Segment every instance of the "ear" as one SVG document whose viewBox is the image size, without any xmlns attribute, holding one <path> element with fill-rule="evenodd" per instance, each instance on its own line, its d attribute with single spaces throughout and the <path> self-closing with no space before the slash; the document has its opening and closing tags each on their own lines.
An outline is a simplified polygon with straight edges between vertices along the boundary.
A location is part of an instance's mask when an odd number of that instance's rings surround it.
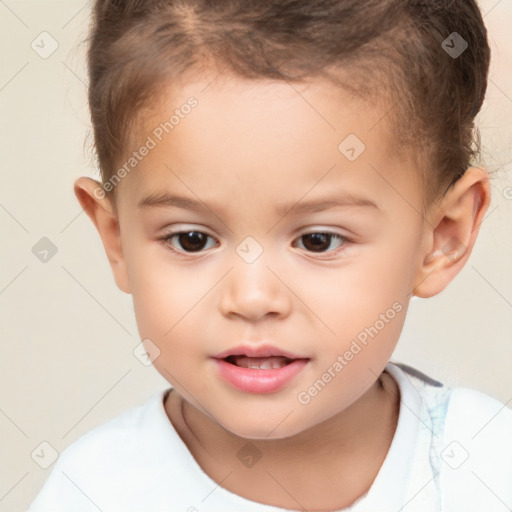
<svg viewBox="0 0 512 512">
<path fill-rule="evenodd" d="M 90 178 L 82 177 L 75 181 L 74 186 L 74 192 L 80 204 L 96 227 L 100 235 L 118 287 L 126 293 L 130 293 L 130 288 L 126 264 L 122 251 L 119 224 L 110 200 L 105 195 L 105 193 L 99 182 Z"/>
<path fill-rule="evenodd" d="M 415 281 L 413 295 L 424 298 L 432 297 L 442 291 L 465 265 L 474 246 L 482 221 L 490 203 L 491 192 L 488 174 L 486 170 L 470 166 L 448 191 L 440 201 L 430 217 L 427 235 L 429 239 L 426 245 L 429 249 L 429 253 L 425 255 L 424 260 L 418 271 Z"/>
</svg>

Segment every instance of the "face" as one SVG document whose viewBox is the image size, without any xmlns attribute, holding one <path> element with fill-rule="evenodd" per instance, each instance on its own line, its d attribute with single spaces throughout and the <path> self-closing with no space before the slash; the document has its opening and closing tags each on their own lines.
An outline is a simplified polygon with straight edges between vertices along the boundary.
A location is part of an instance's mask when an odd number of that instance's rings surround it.
<svg viewBox="0 0 512 512">
<path fill-rule="evenodd" d="M 140 130 L 140 146 L 150 138 L 156 143 L 118 186 L 117 203 L 123 255 L 139 331 L 151 353 L 155 345 L 160 352 L 153 365 L 187 401 L 232 433 L 245 438 L 282 438 L 295 435 L 343 411 L 370 388 L 389 360 L 401 332 L 414 282 L 424 251 L 424 221 L 420 214 L 421 194 L 415 170 L 404 157 L 397 158 L 387 141 L 386 109 L 364 104 L 323 81 L 292 86 L 284 82 L 260 82 L 208 77 L 187 84 L 177 92 L 169 93 Z M 270 346 L 297 359 L 292 370 L 242 369 L 212 357 L 240 346 L 256 349 Z M 192 96 L 198 101 L 192 109 L 183 108 L 174 129 L 162 133 L 161 125 Z M 230 366 L 234 381 L 227 379 L 221 369 Z M 259 372 L 261 379 L 247 377 L 247 372 Z M 272 379 L 262 375 L 272 370 Z"/>
</svg>

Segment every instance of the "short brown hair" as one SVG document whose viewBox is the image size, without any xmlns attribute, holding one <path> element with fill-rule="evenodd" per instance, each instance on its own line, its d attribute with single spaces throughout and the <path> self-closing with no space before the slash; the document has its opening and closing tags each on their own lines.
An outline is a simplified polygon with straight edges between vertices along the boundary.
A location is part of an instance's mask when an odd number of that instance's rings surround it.
<svg viewBox="0 0 512 512">
<path fill-rule="evenodd" d="M 204 69 L 208 60 L 236 75 L 246 78 L 300 81 L 318 77 L 326 77 L 360 97 L 375 101 L 385 97 L 389 106 L 390 137 L 397 152 L 407 147 L 415 159 L 424 191 L 424 209 L 450 187 L 480 155 L 480 138 L 474 120 L 482 105 L 486 93 L 490 56 L 487 34 L 479 8 L 474 0 L 225 0 L 95 0 L 88 52 L 89 98 L 97 159 L 104 184 L 110 179 L 130 145 L 136 122 L 166 84 L 172 83 L 189 71 Z M 459 55 L 450 52 L 456 45 L 464 51 Z"/>
</svg>

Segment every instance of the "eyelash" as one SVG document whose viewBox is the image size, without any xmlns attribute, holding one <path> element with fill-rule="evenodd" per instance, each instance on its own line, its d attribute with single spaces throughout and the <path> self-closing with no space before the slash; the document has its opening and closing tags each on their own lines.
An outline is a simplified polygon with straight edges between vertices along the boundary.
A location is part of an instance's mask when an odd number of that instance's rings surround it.
<svg viewBox="0 0 512 512">
<path fill-rule="evenodd" d="M 199 254 L 203 253 L 205 250 L 191 251 L 190 252 L 178 250 L 173 247 L 170 242 L 174 237 L 181 234 L 198 233 L 205 235 L 210 238 L 214 238 L 213 237 L 202 231 L 192 229 L 190 230 L 173 231 L 160 238 L 159 241 L 163 246 L 174 253 L 184 256 Z M 352 241 L 346 237 L 334 232 L 326 231 L 313 231 L 304 233 L 297 238 L 297 241 L 306 236 L 317 234 L 327 235 L 332 239 L 338 239 L 341 243 L 341 247 L 336 250 L 326 251 L 323 252 L 307 251 L 311 254 L 319 255 L 322 259 L 322 254 L 330 256 L 338 253 L 346 249 L 346 245 L 351 245 Z"/>
</svg>

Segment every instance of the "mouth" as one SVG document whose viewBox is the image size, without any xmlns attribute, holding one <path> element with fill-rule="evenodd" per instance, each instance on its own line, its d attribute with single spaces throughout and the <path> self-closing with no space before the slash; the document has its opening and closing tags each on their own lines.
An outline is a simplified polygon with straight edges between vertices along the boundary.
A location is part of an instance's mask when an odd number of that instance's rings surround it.
<svg viewBox="0 0 512 512">
<path fill-rule="evenodd" d="M 237 390 L 255 394 L 272 393 L 280 391 L 295 379 L 308 365 L 310 358 L 284 350 L 279 347 L 268 344 L 256 344 L 244 343 L 213 356 L 219 376 Z"/>
<path fill-rule="evenodd" d="M 222 359 L 236 366 L 249 368 L 248 364 L 264 364 L 277 365 L 276 369 L 298 359 L 309 359 L 308 357 L 290 352 L 269 344 L 261 344 L 255 345 L 245 343 L 211 356 L 216 359 Z"/>
<path fill-rule="evenodd" d="M 297 360 L 282 356 L 258 357 L 251 357 L 243 355 L 231 355 L 222 359 L 232 365 L 242 368 L 261 370 L 267 370 L 278 369 L 288 365 Z"/>
<path fill-rule="evenodd" d="M 291 383 L 308 365 L 310 358 L 294 358 L 281 355 L 266 355 L 250 356 L 243 354 L 222 354 L 225 356 L 213 358 L 219 376 L 226 382 L 239 391 L 255 394 L 273 393 L 281 390 Z"/>
</svg>

